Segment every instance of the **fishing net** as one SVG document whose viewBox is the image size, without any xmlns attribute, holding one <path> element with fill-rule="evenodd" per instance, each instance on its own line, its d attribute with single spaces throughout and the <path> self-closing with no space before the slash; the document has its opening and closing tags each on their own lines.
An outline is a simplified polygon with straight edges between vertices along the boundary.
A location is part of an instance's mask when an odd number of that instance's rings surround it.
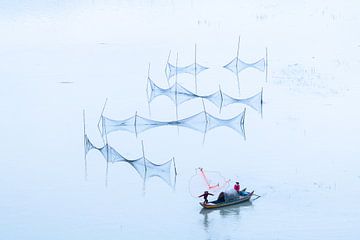
<svg viewBox="0 0 360 240">
<path fill-rule="evenodd" d="M 149 160 L 147 158 L 141 157 L 141 158 L 134 160 L 128 160 L 127 163 L 129 163 L 137 172 L 144 180 L 154 177 L 158 177 L 160 178 L 170 186 L 172 186 L 171 175 L 171 168 L 173 161 L 174 160 L 170 160 L 162 164 L 157 164 L 153 163 Z"/>
<path fill-rule="evenodd" d="M 118 162 L 126 161 L 128 160 L 124 157 L 112 147 L 107 144 L 101 147 L 97 147 L 93 145 L 86 134 L 85 134 L 84 138 L 85 146 L 85 154 L 87 154 L 90 150 L 94 149 L 100 152 L 106 161 L 111 162 L 111 163 Z"/>
<path fill-rule="evenodd" d="M 90 142 L 90 141 L 87 135 L 85 133 L 84 136 L 84 145 L 85 155 L 92 149 L 96 147 Z"/>
<path fill-rule="evenodd" d="M 197 63 L 194 63 L 187 66 L 182 66 L 184 67 L 177 66 L 177 67 L 173 65 L 168 62 L 165 69 L 165 73 L 168 80 L 169 79 L 173 77 L 173 76 L 185 73 L 194 75 L 198 75 L 201 72 L 207 69 L 209 69 L 208 68 Z"/>
<path fill-rule="evenodd" d="M 125 162 L 132 166 L 136 171 L 142 179 L 146 180 L 153 177 L 159 177 L 170 186 L 173 187 L 173 183 L 174 183 L 171 179 L 171 167 L 173 163 L 173 159 L 161 164 L 156 164 L 144 157 L 142 157 L 135 159 L 127 159 L 120 154 L 117 150 L 107 144 L 101 147 L 96 147 L 91 143 L 86 134 L 84 135 L 85 151 L 85 155 L 92 149 L 99 151 L 107 162 L 108 161 L 110 163 Z"/>
<path fill-rule="evenodd" d="M 245 111 L 247 110 L 243 109 L 245 110 L 238 115 L 230 119 L 220 119 L 213 116 L 209 114 L 207 116 L 208 123 L 207 126 L 207 130 L 210 130 L 221 126 L 225 126 L 234 130 L 240 134 L 245 138 L 244 122 L 245 116 Z"/>
<path fill-rule="evenodd" d="M 235 190 L 233 188 L 229 188 L 225 190 L 224 193 L 224 200 L 227 201 L 231 201 L 235 199 L 238 199 L 239 197 L 239 193 Z"/>
<path fill-rule="evenodd" d="M 168 88 L 162 88 L 157 85 L 149 78 L 148 79 L 148 84 L 150 91 L 148 91 L 148 98 L 149 102 L 153 101 L 156 98 L 160 96 L 165 96 L 171 99 L 174 103 L 181 104 L 195 98 L 207 98 L 207 96 L 201 96 L 194 93 L 177 83 Z"/>
<path fill-rule="evenodd" d="M 260 92 L 248 98 L 238 99 L 240 98 L 234 98 L 224 93 L 223 92 L 222 97 L 223 103 L 222 101 L 222 106 L 227 106 L 231 104 L 238 103 L 244 104 L 250 107 L 256 111 L 260 113 L 262 112 L 263 98 L 263 90 L 260 91 Z"/>
<path fill-rule="evenodd" d="M 234 98 L 222 92 L 221 89 L 214 93 L 209 95 L 199 95 L 191 92 L 177 83 L 168 88 L 162 88 L 158 86 L 149 78 L 148 81 L 149 90 L 148 95 L 149 102 L 160 96 L 165 96 L 169 98 L 176 104 L 181 104 L 190 100 L 194 99 L 198 99 L 207 100 L 213 104 L 220 109 L 231 104 L 237 103 L 246 105 L 258 112 L 262 112 L 263 97 L 263 93 L 262 89 L 259 93 L 247 98 Z"/>
<path fill-rule="evenodd" d="M 135 122 L 135 116 L 129 118 L 124 120 L 120 121 L 113 120 L 102 115 L 101 118 L 101 132 L 103 137 L 108 134 L 114 131 L 116 131 L 119 129 L 117 128 L 122 128 L 123 131 L 127 131 L 133 133 L 135 133 L 133 127 L 128 127 L 130 126 L 134 126 Z"/>
<path fill-rule="evenodd" d="M 207 191 L 210 193 L 214 194 L 214 197 L 217 197 L 219 193 L 225 190 L 229 185 L 230 180 L 225 179 L 220 173 L 221 172 L 211 171 L 206 171 L 202 168 L 198 168 L 197 170 L 196 168 L 196 173 L 192 176 L 189 182 L 189 192 L 191 196 L 196 198 L 200 195 L 205 191 Z"/>
<path fill-rule="evenodd" d="M 265 71 L 265 65 L 266 65 L 264 57 L 259 60 L 255 62 L 251 63 L 247 63 L 241 60 L 237 57 L 236 56 L 233 60 L 224 66 L 223 67 L 229 70 L 235 74 L 237 74 L 244 70 L 248 68 L 253 68 L 263 72 Z"/>
<path fill-rule="evenodd" d="M 131 117 L 124 120 L 115 120 L 102 116 L 100 117 L 101 123 L 101 133 L 103 137 L 104 137 L 111 132 L 118 131 L 126 131 L 131 132 L 137 134 L 156 127 L 167 126 L 176 126 L 188 128 L 199 132 L 204 133 L 212 129 L 223 126 L 231 128 L 237 132 L 245 138 L 244 123 L 245 114 L 245 110 L 233 118 L 227 119 L 221 119 L 214 116 L 204 111 L 189 117 L 183 119 L 172 121 L 159 121 L 146 118 L 140 116 L 136 114 L 134 117 Z"/>
</svg>

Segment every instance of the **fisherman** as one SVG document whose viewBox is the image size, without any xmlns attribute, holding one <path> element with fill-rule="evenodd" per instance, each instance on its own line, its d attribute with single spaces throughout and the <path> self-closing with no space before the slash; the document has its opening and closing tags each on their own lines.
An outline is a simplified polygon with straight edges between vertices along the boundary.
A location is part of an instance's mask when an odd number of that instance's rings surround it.
<svg viewBox="0 0 360 240">
<path fill-rule="evenodd" d="M 213 194 L 212 194 L 207 191 L 206 191 L 201 195 L 197 197 L 201 198 L 199 197 L 204 197 L 204 203 L 207 204 L 208 203 L 208 199 L 207 199 L 209 195 L 213 196 Z"/>
<path fill-rule="evenodd" d="M 236 192 L 240 194 L 240 187 L 239 182 L 236 182 L 234 186 L 234 190 L 238 191 Z"/>
</svg>

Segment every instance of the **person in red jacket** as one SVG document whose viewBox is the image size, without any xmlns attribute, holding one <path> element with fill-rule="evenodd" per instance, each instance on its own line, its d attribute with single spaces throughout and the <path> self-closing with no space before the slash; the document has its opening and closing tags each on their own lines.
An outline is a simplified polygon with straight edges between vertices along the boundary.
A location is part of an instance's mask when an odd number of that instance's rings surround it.
<svg viewBox="0 0 360 240">
<path fill-rule="evenodd" d="M 204 197 L 204 201 L 207 205 L 208 202 L 208 199 L 207 199 L 209 195 L 213 196 L 213 194 L 212 194 L 207 191 L 206 191 L 201 195 L 197 197 L 201 198 L 199 197 Z"/>
<path fill-rule="evenodd" d="M 234 186 L 234 190 L 236 190 L 239 194 L 240 192 L 240 187 L 239 182 L 236 182 Z"/>
</svg>

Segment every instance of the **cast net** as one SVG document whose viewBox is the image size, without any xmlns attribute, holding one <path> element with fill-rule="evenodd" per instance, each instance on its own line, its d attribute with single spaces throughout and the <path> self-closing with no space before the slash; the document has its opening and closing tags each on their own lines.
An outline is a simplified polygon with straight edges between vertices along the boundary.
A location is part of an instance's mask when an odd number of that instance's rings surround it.
<svg viewBox="0 0 360 240">
<path fill-rule="evenodd" d="M 192 176 L 189 182 L 189 192 L 191 196 L 196 198 L 200 195 L 205 191 L 207 191 L 212 194 L 214 194 L 214 197 L 217 197 L 218 194 L 226 189 L 229 185 L 230 180 L 227 179 L 220 174 L 220 172 L 212 171 L 206 171 L 202 168 L 197 168 L 196 171 L 195 175 Z"/>
</svg>

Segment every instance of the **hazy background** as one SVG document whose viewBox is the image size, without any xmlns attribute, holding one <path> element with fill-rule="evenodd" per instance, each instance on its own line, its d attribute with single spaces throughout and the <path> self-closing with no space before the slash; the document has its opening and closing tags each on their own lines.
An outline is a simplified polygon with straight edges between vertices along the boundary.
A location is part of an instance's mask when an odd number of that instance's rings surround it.
<svg viewBox="0 0 360 240">
<path fill-rule="evenodd" d="M 358 104 L 360 91 L 358 72 L 360 61 L 359 3 L 355 0 L 342 3 L 335 1 L 227 1 L 156 1 L 89 1 L 6 1 L 0 0 L 0 105 L 1 109 L 0 194 L 0 239 L 298 239 L 358 239 L 360 232 L 357 226 L 360 219 L 359 124 L 360 117 Z M 174 63 L 178 52 L 180 66 L 194 63 L 194 45 L 197 44 L 197 62 L 210 68 L 198 76 L 199 94 L 209 94 L 220 89 L 232 96 L 238 96 L 236 76 L 222 67 L 235 57 L 239 34 L 241 36 L 240 59 L 251 63 L 265 56 L 266 46 L 269 54 L 269 77 L 266 83 L 264 73 L 250 68 L 240 73 L 241 97 L 249 97 L 264 88 L 263 117 L 248 107 L 245 121 L 246 141 L 229 128 L 218 128 L 207 133 L 203 144 L 203 134 L 187 129 L 166 127 L 153 129 L 137 136 L 124 132 L 111 133 L 109 143 L 127 158 L 141 157 L 141 141 L 144 141 L 146 156 L 155 163 L 162 163 L 175 156 L 178 174 L 176 188 L 172 189 L 158 178 L 149 179 L 143 192 L 143 181 L 128 164 L 110 164 L 107 188 L 105 184 L 106 162 L 95 150 L 87 154 L 88 178 L 84 178 L 83 122 L 82 111 L 86 110 L 86 132 L 96 145 L 101 146 L 102 142 L 96 126 L 104 101 L 108 98 L 105 115 L 115 119 L 127 118 L 137 111 L 141 116 L 149 117 L 145 90 L 148 66 L 151 62 L 150 76 L 159 86 L 167 87 L 164 70 L 168 54 L 172 51 L 170 61 Z M 211 211 L 202 211 L 197 199 L 191 197 L 188 190 L 189 180 L 198 166 L 217 171 L 264 196 L 250 204 Z M 160 96 L 151 105 L 151 118 L 159 120 L 175 120 L 175 107 L 169 99 Z M 224 108 L 221 114 L 211 103 L 205 102 L 208 112 L 222 118 L 229 118 L 243 110 L 244 106 L 235 105 Z M 180 119 L 202 111 L 202 101 L 194 100 L 179 106 Z M 179 76 L 179 82 L 190 90 L 194 89 L 193 77 Z"/>
</svg>

